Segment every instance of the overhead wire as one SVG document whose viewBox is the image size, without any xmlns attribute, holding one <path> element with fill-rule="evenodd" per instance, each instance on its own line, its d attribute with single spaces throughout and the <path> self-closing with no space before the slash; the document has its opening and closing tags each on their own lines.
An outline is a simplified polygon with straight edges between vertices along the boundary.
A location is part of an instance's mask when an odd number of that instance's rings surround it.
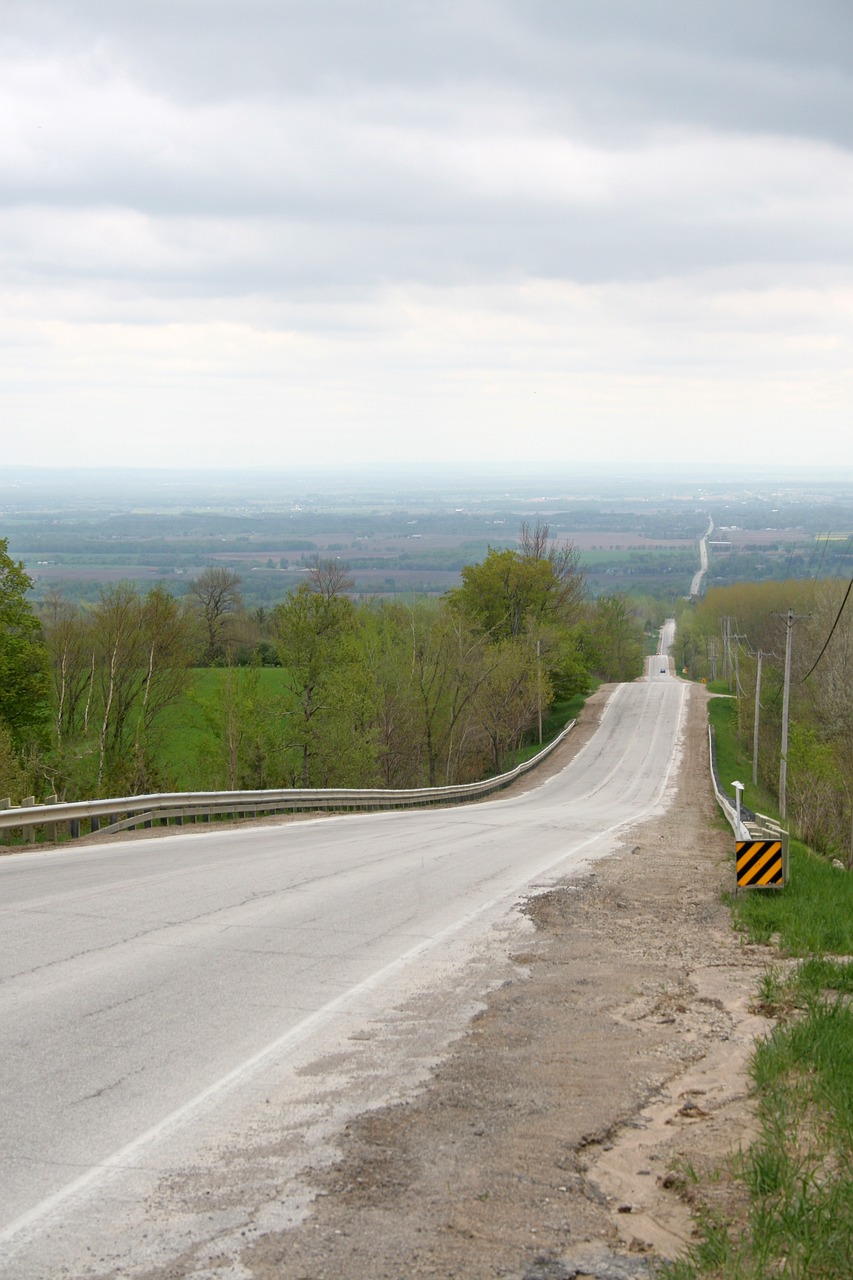
<svg viewBox="0 0 853 1280">
<path fill-rule="evenodd" d="M 822 658 L 835 631 L 853 587 L 853 578 L 852 576 L 849 583 L 840 607 L 828 636 L 817 658 L 810 669 L 800 683 L 804 683 L 811 675 Z"/>
<path fill-rule="evenodd" d="M 817 570 L 814 576 L 819 578 L 822 567 L 823 561 L 825 557 L 830 538 L 831 531 L 827 535 L 824 541 L 824 544 Z"/>
<path fill-rule="evenodd" d="M 796 542 L 792 542 L 791 547 L 788 564 L 786 571 L 786 578 L 790 578 L 791 567 L 792 567 L 793 556 L 796 549 Z"/>
<path fill-rule="evenodd" d="M 820 534 L 815 538 L 807 576 L 812 577 L 812 570 L 820 540 Z M 824 541 L 824 553 L 827 542 L 832 531 L 830 530 L 827 534 Z M 817 572 L 819 573 L 819 567 Z"/>
</svg>

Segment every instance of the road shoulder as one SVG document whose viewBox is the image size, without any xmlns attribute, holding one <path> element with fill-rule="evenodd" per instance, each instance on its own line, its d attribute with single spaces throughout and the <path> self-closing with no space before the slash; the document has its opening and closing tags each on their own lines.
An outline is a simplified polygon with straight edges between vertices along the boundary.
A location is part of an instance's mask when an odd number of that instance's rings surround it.
<svg viewBox="0 0 853 1280">
<path fill-rule="evenodd" d="M 766 964 L 767 951 L 741 944 L 720 897 L 730 878 L 731 837 L 718 825 L 707 776 L 704 696 L 692 691 L 677 792 L 666 814 L 629 832 L 620 853 L 528 900 L 524 908 L 535 927 L 528 946 L 508 962 L 506 975 L 464 1037 L 411 1100 L 362 1115 L 341 1137 L 339 1161 L 314 1175 L 318 1196 L 310 1216 L 295 1229 L 263 1236 L 244 1251 L 240 1263 L 255 1280 L 315 1280 L 332 1275 L 364 1280 L 386 1277 L 560 1277 L 647 1274 L 650 1259 L 674 1255 L 689 1242 L 691 1225 L 677 1176 L 688 1160 L 698 1167 L 749 1140 L 752 1126 L 745 1067 L 754 1036 L 762 1024 L 749 1013 L 750 997 Z"/>
</svg>

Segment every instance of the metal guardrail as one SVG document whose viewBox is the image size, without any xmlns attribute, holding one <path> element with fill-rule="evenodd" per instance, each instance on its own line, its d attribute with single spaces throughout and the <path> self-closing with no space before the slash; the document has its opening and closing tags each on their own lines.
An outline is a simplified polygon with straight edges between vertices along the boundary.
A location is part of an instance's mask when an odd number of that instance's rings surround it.
<svg viewBox="0 0 853 1280">
<path fill-rule="evenodd" d="M 737 802 L 728 794 L 720 777 L 717 765 L 716 754 L 715 734 L 713 726 L 709 724 L 709 743 L 711 771 L 718 800 L 722 807 L 728 806 L 732 813 L 736 813 Z M 740 811 L 743 822 L 752 823 L 757 821 L 758 816 L 741 801 Z"/>
<path fill-rule="evenodd" d="M 709 744 L 709 759 L 712 781 L 717 801 L 734 833 L 737 839 L 748 839 L 750 834 L 745 824 L 748 819 L 755 820 L 755 815 L 741 804 L 741 823 L 738 825 L 736 802 L 731 799 L 726 792 L 719 777 L 716 760 L 715 738 L 713 725 L 708 724 Z"/>
<path fill-rule="evenodd" d="M 487 796 L 506 787 L 545 760 L 577 724 L 573 719 L 550 744 L 509 772 L 479 782 L 441 787 L 413 789 L 314 789 L 296 788 L 273 790 L 153 794 L 83 801 L 12 806 L 0 804 L 0 844 L 6 833 L 20 828 L 28 842 L 34 842 L 36 827 L 43 827 L 48 840 L 56 840 L 59 825 L 67 823 L 73 839 L 81 835 L 81 823 L 89 823 L 89 834 L 109 834 L 161 822 L 207 821 L 216 816 L 256 817 L 261 814 L 320 811 L 386 810 L 463 802 Z"/>
</svg>

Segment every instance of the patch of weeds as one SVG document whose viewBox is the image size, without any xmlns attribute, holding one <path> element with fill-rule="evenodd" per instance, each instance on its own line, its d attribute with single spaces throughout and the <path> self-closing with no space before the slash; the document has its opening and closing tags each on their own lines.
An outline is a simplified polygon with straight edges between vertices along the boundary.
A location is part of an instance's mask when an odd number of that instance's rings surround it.
<svg viewBox="0 0 853 1280">
<path fill-rule="evenodd" d="M 707 1212 L 699 1214 L 698 1229 L 699 1239 L 683 1258 L 663 1264 L 655 1273 L 659 1280 L 695 1280 L 702 1276 L 739 1275 L 726 1270 L 732 1259 L 730 1233 L 725 1222 Z"/>
<path fill-rule="evenodd" d="M 777 1018 L 782 1016 L 791 1009 L 790 996 L 783 978 L 779 971 L 775 969 L 770 969 L 765 972 L 760 981 L 756 998 L 750 1006 L 751 1011 L 762 1016 Z"/>
</svg>

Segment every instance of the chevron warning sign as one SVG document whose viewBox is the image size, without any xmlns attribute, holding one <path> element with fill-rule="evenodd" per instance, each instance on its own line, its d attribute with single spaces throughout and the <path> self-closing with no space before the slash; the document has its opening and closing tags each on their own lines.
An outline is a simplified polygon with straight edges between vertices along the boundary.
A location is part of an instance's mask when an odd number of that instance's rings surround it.
<svg viewBox="0 0 853 1280">
<path fill-rule="evenodd" d="M 749 887 L 783 887 L 783 848 L 781 840 L 750 840 L 736 842 L 736 883 L 738 888 Z"/>
</svg>

